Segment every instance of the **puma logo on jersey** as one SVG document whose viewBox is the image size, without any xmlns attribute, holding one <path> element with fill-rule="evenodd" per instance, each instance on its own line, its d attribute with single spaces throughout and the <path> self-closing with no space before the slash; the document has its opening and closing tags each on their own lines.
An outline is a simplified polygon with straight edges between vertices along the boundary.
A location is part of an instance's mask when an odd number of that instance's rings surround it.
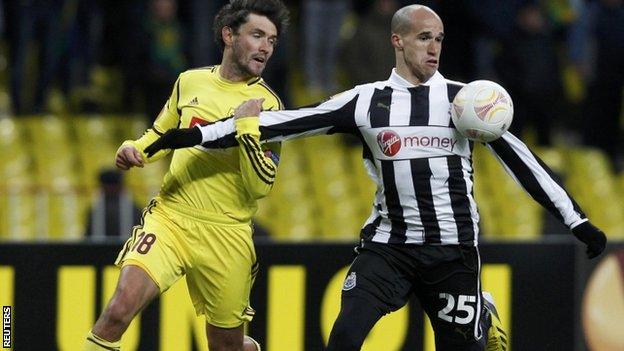
<svg viewBox="0 0 624 351">
<path fill-rule="evenodd" d="M 464 338 L 465 340 L 469 340 L 471 330 L 459 327 L 456 327 L 455 330 L 458 334 L 461 334 Z"/>
<path fill-rule="evenodd" d="M 389 111 L 390 111 L 390 106 L 385 104 L 381 102 L 378 102 L 376 106 L 376 107 L 385 109 Z"/>
<path fill-rule="evenodd" d="M 187 104 L 190 105 L 198 105 L 199 103 L 197 97 L 195 97 Z"/>
</svg>

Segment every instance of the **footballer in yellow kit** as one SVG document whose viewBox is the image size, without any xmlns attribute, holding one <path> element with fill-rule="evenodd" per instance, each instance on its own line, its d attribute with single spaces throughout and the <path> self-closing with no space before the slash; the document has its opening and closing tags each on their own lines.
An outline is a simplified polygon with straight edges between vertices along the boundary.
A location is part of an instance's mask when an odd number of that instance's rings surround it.
<svg viewBox="0 0 624 351">
<path fill-rule="evenodd" d="M 218 151 L 196 148 L 174 151 L 169 171 L 165 176 L 160 192 L 145 209 L 140 225 L 136 227 L 115 262 L 122 266 L 115 291 L 85 338 L 84 351 L 120 350 L 121 338 L 131 322 L 142 309 L 184 275 L 197 313 L 206 315 L 206 336 L 211 350 L 260 351 L 260 345 L 244 333 L 244 322 L 251 319 L 253 312 L 249 307 L 249 295 L 257 264 L 252 238 L 251 218 L 256 210 L 256 200 L 266 195 L 272 187 L 279 158 L 279 145 L 259 146 L 259 125 L 250 118 L 237 120 L 235 135 L 239 147 Z M 282 108 L 279 99 L 260 78 L 277 44 L 280 34 L 288 25 L 289 11 L 281 0 L 230 0 L 219 9 L 212 24 L 215 42 L 222 51 L 221 65 L 182 72 L 175 83 L 170 97 L 151 128 L 139 139 L 124 142 L 115 155 L 116 168 L 127 170 L 161 158 L 167 152 L 146 154 L 145 149 L 164 133 L 204 123 L 212 123 L 227 118 L 242 102 L 254 98 L 266 110 Z M 181 137 L 188 142 L 189 135 Z"/>
<path fill-rule="evenodd" d="M 253 245 L 251 220 L 257 208 L 257 200 L 267 195 L 273 184 L 279 159 L 279 144 L 260 145 L 257 125 L 247 126 L 251 119 L 236 120 L 239 147 L 222 150 L 210 150 L 199 147 L 175 150 L 167 173 L 159 193 L 144 210 L 141 223 L 133 229 L 132 237 L 125 243 L 116 261 L 117 265 L 137 265 L 145 270 L 163 292 L 185 274 L 190 295 L 198 315 L 205 314 L 209 324 L 224 328 L 232 328 L 252 319 L 253 311 L 249 306 L 250 289 L 257 269 L 255 249 Z M 123 142 L 122 147 L 130 145 L 137 149 L 148 163 L 163 157 L 168 152 L 162 151 L 149 158 L 143 150 L 169 129 L 191 127 L 197 124 L 213 123 L 233 114 L 234 108 L 249 98 L 264 98 L 263 109 L 282 109 L 281 99 L 258 77 L 242 83 L 227 81 L 219 75 L 220 65 L 186 71 L 180 75 L 164 108 L 153 125 L 140 139 Z"/>
</svg>

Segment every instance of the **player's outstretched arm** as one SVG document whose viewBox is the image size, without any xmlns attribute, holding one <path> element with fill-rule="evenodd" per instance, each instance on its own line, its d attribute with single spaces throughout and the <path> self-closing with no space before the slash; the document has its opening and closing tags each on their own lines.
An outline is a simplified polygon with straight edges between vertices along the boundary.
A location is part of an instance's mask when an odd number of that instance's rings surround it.
<svg viewBox="0 0 624 351">
<path fill-rule="evenodd" d="M 536 155 L 531 152 L 523 142 L 508 132 L 500 138 L 488 144 L 489 148 L 498 156 L 498 160 L 503 164 L 505 168 L 524 189 L 539 203 L 570 229 L 574 236 L 586 245 L 587 256 L 591 259 L 601 254 L 606 245 L 606 237 L 604 233 L 589 222 L 586 216 L 578 204 L 565 190 L 563 184 L 553 177 L 554 172 Z"/>
<path fill-rule="evenodd" d="M 170 129 L 159 138 L 147 147 L 145 148 L 144 152 L 150 157 L 158 152 L 158 151 L 166 149 L 177 149 L 191 147 L 200 144 L 202 140 L 202 135 L 200 130 L 196 127 L 188 128 Z"/>
<path fill-rule="evenodd" d="M 144 151 L 148 157 L 150 157 L 160 150 L 167 149 L 177 149 L 191 147 L 202 143 L 202 133 L 199 127 L 190 128 L 170 129 L 159 138 L 147 147 Z M 256 116 L 260 114 L 264 98 L 259 99 L 251 99 L 243 103 L 237 107 L 234 113 L 234 119 L 245 117 Z"/>
<path fill-rule="evenodd" d="M 572 232 L 575 237 L 586 245 L 586 252 L 587 256 L 591 259 L 596 257 L 600 255 L 604 250 L 606 246 L 607 239 L 605 234 L 600 229 L 596 227 L 588 221 L 586 221 L 571 229 Z"/>
<path fill-rule="evenodd" d="M 279 142 L 292 139 L 316 135 L 353 132 L 356 127 L 355 116 L 355 107 L 360 90 L 354 89 L 335 96 L 317 106 L 311 107 L 306 107 L 294 110 L 264 111 L 260 117 L 260 142 Z M 237 107 L 232 117 L 207 125 L 186 129 L 178 129 L 170 130 L 144 150 L 148 156 L 160 150 L 182 148 L 198 145 L 211 149 L 238 146 L 235 120 L 246 117 L 256 117 L 260 115 L 263 99 L 250 99 Z"/>
</svg>

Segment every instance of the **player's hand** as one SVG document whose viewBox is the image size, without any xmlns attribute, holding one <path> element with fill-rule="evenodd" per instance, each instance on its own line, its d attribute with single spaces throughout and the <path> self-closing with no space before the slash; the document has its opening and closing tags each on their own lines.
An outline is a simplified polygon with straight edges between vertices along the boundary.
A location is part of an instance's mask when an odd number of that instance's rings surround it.
<svg viewBox="0 0 624 351">
<path fill-rule="evenodd" d="M 237 119 L 247 117 L 259 116 L 259 115 L 262 110 L 262 104 L 265 100 L 263 97 L 258 99 L 251 99 L 246 101 L 237 107 L 234 112 L 234 118 Z"/>
<path fill-rule="evenodd" d="M 122 170 L 127 170 L 133 167 L 143 167 L 144 165 L 143 158 L 141 154 L 135 147 L 131 146 L 125 146 L 120 149 L 117 154 L 115 162 L 117 167 Z"/>
<path fill-rule="evenodd" d="M 164 149 L 175 149 L 191 147 L 202 143 L 202 135 L 200 129 L 194 127 L 192 128 L 170 129 L 158 139 L 150 145 L 144 150 L 148 157 L 152 157 L 157 152 Z"/>
<path fill-rule="evenodd" d="M 587 256 L 591 259 L 596 257 L 602 253 L 605 248 L 607 239 L 604 233 L 599 229 L 593 225 L 588 221 L 587 221 L 572 229 L 572 232 L 576 238 L 585 243 Z"/>
</svg>

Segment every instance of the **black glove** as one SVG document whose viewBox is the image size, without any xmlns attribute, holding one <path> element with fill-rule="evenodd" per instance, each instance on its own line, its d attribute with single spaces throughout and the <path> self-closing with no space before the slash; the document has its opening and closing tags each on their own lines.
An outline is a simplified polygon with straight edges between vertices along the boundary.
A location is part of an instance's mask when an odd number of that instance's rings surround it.
<svg viewBox="0 0 624 351">
<path fill-rule="evenodd" d="M 577 239 L 585 243 L 587 256 L 591 259 L 596 257 L 602 253 L 605 248 L 607 239 L 604 233 L 599 229 L 593 225 L 588 221 L 587 221 L 572 229 L 572 232 Z"/>
<path fill-rule="evenodd" d="M 145 152 L 149 158 L 159 151 L 165 149 L 175 149 L 191 147 L 202 143 L 202 135 L 200 129 L 194 127 L 192 128 L 170 129 L 152 144 L 145 148 L 144 152 Z"/>
</svg>

